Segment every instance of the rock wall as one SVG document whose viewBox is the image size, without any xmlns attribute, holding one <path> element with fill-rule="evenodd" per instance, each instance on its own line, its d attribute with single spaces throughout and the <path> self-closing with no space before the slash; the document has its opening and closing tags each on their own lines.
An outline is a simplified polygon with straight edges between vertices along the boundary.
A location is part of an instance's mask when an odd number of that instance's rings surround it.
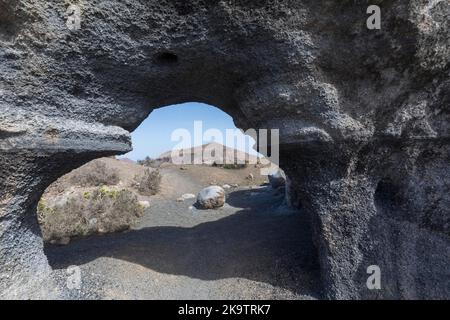
<svg viewBox="0 0 450 320">
<path fill-rule="evenodd" d="M 155 0 L 74 0 L 70 1 L 0 0 L 0 297 L 43 297 L 42 284 L 49 272 L 35 215 L 37 200 L 48 185 L 59 176 L 97 157 L 127 152 L 130 148 L 129 132 L 138 126 L 154 108 L 189 101 L 207 102 L 231 114 L 240 128 L 280 128 L 281 163 L 305 209 L 312 217 L 315 242 L 319 253 L 325 298 L 450 298 L 450 264 L 449 73 L 449 2 L 444 0 L 338 1 Z M 377 3 L 382 9 L 382 30 L 368 30 L 366 8 Z M 381 290 L 367 290 L 368 265 L 378 265 L 382 271 Z M 82 15 L 79 30 L 70 24 L 74 11 L 66 11 L 70 5 L 77 5 Z"/>
</svg>

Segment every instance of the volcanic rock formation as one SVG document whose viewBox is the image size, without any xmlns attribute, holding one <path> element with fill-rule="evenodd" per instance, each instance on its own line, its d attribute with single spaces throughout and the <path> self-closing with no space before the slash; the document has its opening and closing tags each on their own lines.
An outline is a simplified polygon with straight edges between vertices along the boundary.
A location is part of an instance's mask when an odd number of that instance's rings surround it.
<svg viewBox="0 0 450 320">
<path fill-rule="evenodd" d="M 222 0 L 72 0 L 62 1 L 0 0 L 0 296 L 4 298 L 42 297 L 53 291 L 47 278 L 50 271 L 36 219 L 37 202 L 47 186 L 61 175 L 95 158 L 124 153 L 131 149 L 129 132 L 135 128 L 157 107 L 190 101 L 212 104 L 230 114 L 241 129 L 280 128 L 280 165 L 290 179 L 290 186 L 300 198 L 303 209 L 310 215 L 320 264 L 325 298 L 450 298 L 450 157 L 449 2 L 444 0 L 349 1 L 283 0 L 278 1 Z M 380 4 L 382 18 L 380 31 L 366 28 L 367 6 Z M 381 271 L 381 290 L 369 290 L 366 285 L 369 265 L 378 265 Z M 66 10 L 73 4 L 80 10 Z"/>
</svg>

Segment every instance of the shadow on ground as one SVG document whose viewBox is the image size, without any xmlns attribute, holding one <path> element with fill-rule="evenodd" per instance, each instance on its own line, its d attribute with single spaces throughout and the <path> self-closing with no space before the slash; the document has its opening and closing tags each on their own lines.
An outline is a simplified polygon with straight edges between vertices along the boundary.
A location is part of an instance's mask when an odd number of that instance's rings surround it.
<svg viewBox="0 0 450 320">
<path fill-rule="evenodd" d="M 180 275 L 203 280 L 215 280 L 229 278 L 242 278 L 266 283 L 289 290 L 300 295 L 319 296 L 319 277 L 317 260 L 311 239 L 310 224 L 305 214 L 300 213 L 288 215 L 273 214 L 269 201 L 262 190 L 254 191 L 254 197 L 261 200 L 252 200 L 256 205 L 236 212 L 219 220 L 202 223 L 191 228 L 161 226 L 133 230 L 123 233 L 91 237 L 77 240 L 65 247 L 47 246 L 46 251 L 50 265 L 55 269 L 61 269 L 73 265 L 81 265 L 102 257 L 111 257 L 128 261 L 165 274 Z M 244 205 L 242 198 L 248 196 L 249 191 L 237 191 L 228 197 L 227 201 L 230 205 L 237 204 Z M 260 207 L 265 205 L 265 211 Z"/>
</svg>

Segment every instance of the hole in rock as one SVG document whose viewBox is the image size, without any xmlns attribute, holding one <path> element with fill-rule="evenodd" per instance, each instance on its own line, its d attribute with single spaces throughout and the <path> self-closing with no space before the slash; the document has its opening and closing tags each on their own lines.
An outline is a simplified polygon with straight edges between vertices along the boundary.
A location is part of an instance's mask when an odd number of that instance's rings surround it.
<svg viewBox="0 0 450 320">
<path fill-rule="evenodd" d="M 254 142 L 253 138 L 236 129 L 231 116 L 216 107 L 198 103 L 186 103 L 155 109 L 132 134 L 133 151 L 123 156 L 97 159 L 62 177 L 48 188 L 38 205 L 38 215 L 44 239 L 47 257 L 55 273 L 65 279 L 68 266 L 80 266 L 83 284 L 79 292 L 83 297 L 95 294 L 104 299 L 142 298 L 156 299 L 259 298 L 269 299 L 318 297 L 319 287 L 318 263 L 311 237 L 308 216 L 302 212 L 288 207 L 285 202 L 285 185 L 272 185 L 260 169 L 270 165 L 269 161 L 252 149 Z M 217 209 L 205 209 L 197 203 L 197 193 L 210 186 L 220 186 L 224 191 L 225 204 Z M 212 203 L 221 203 L 220 193 Z"/>
<path fill-rule="evenodd" d="M 382 214 L 394 218 L 398 219 L 402 218 L 405 214 L 404 209 L 403 211 L 404 198 L 401 191 L 401 187 L 398 182 L 393 179 L 389 178 L 383 178 L 378 184 L 375 193 L 374 199 L 376 208 Z"/>
<path fill-rule="evenodd" d="M 169 52 L 163 52 L 156 55 L 156 61 L 161 64 L 174 64 L 178 62 L 178 57 L 176 54 Z"/>
</svg>

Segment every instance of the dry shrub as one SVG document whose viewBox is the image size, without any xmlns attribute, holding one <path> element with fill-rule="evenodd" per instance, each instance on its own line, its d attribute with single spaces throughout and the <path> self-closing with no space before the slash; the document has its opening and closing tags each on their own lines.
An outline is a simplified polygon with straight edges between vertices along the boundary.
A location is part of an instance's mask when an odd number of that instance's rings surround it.
<svg viewBox="0 0 450 320">
<path fill-rule="evenodd" d="M 154 170 L 146 169 L 143 174 L 134 177 L 134 186 L 138 191 L 140 195 L 149 196 L 157 194 L 160 191 L 161 181 L 162 178 L 159 170 Z"/>
<path fill-rule="evenodd" d="M 144 208 L 140 205 L 136 195 L 132 192 L 126 189 L 120 190 L 115 190 L 105 187 L 95 188 L 92 192 L 85 191 L 77 193 L 66 198 L 57 198 L 54 205 L 47 205 L 44 200 L 41 200 L 38 206 L 38 216 L 44 240 L 48 241 L 66 238 L 85 236 L 98 233 L 106 233 L 122 231 L 129 229 L 137 220 L 143 214 Z"/>
<path fill-rule="evenodd" d="M 233 164 L 224 164 L 223 167 L 225 169 L 244 169 L 248 167 L 248 164 L 246 163 L 241 164 L 237 163 Z"/>
<path fill-rule="evenodd" d="M 237 163 L 237 162 L 230 164 L 220 164 L 215 161 L 214 161 L 212 165 L 212 167 L 219 167 L 225 169 L 244 169 L 248 167 L 248 161 L 245 161 L 245 163 Z"/>
<path fill-rule="evenodd" d="M 154 159 L 147 157 L 143 160 L 138 160 L 137 162 L 138 164 L 146 167 L 155 168 L 155 169 L 160 168 L 163 163 L 169 163 L 171 162 L 171 158 L 170 157 L 166 157 Z"/>
<path fill-rule="evenodd" d="M 71 175 L 70 180 L 72 184 L 84 187 L 89 187 L 107 185 L 116 185 L 120 180 L 119 176 L 116 170 L 108 167 L 106 164 L 100 161 L 92 161 L 92 162 L 72 172 Z"/>
</svg>

